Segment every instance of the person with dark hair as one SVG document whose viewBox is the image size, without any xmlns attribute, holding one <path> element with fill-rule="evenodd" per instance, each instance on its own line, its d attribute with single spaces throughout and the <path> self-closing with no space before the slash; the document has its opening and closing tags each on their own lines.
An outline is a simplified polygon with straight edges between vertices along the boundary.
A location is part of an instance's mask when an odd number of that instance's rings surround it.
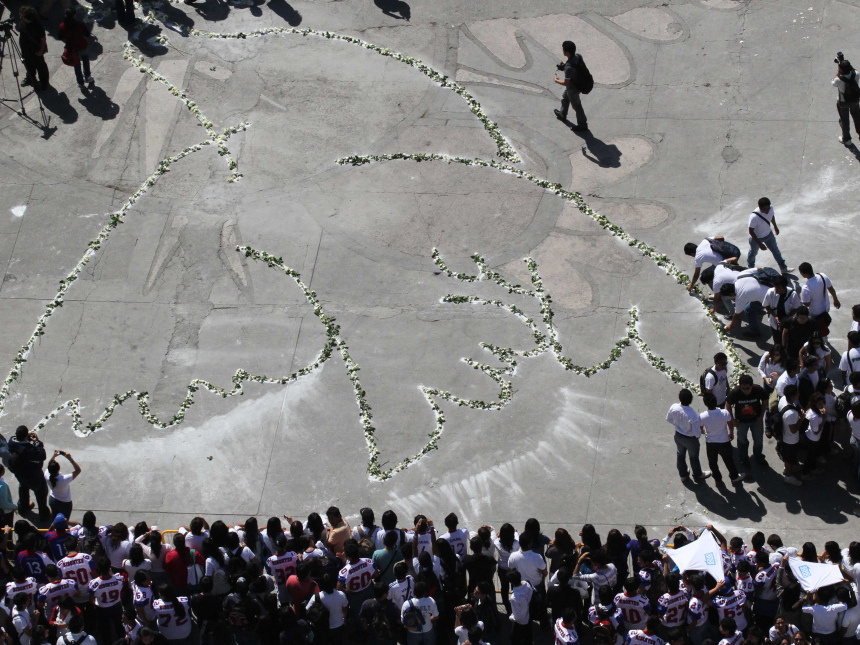
<svg viewBox="0 0 860 645">
<path fill-rule="evenodd" d="M 725 617 L 720 620 L 719 627 L 719 631 L 722 638 L 719 642 L 719 645 L 742 645 L 744 642 L 744 636 L 743 632 L 739 630 L 735 619 L 731 617 Z"/>
<path fill-rule="evenodd" d="M 168 553 L 164 561 L 164 569 L 169 575 L 175 590 L 181 595 L 186 595 L 195 591 L 193 585 L 189 585 L 189 575 L 193 573 L 195 577 L 199 574 L 200 579 L 204 574 L 205 560 L 199 551 L 190 549 L 186 546 L 184 534 L 176 533 L 173 540 L 174 550 Z"/>
<path fill-rule="evenodd" d="M 671 573 L 665 577 L 667 591 L 658 598 L 657 607 L 657 612 L 660 617 L 663 628 L 663 633 L 668 633 L 668 631 L 686 625 L 686 618 L 688 599 L 686 590 L 680 590 L 680 576 L 676 573 Z"/>
<path fill-rule="evenodd" d="M 651 615 L 646 618 L 644 630 L 634 629 L 629 631 L 625 642 L 629 645 L 665 645 L 665 642 L 657 634 L 661 627 L 660 617 L 656 615 Z"/>
<path fill-rule="evenodd" d="M 20 566 L 27 574 L 33 577 L 38 582 L 43 584 L 48 581 L 45 571 L 47 566 L 53 563 L 50 557 L 40 550 L 42 540 L 39 533 L 28 533 L 21 541 L 22 548 L 18 554 L 16 560 L 16 565 Z"/>
<path fill-rule="evenodd" d="M 578 582 L 585 582 L 591 587 L 591 603 L 596 605 L 599 601 L 598 593 L 601 586 L 615 587 L 617 582 L 617 572 L 614 564 L 608 561 L 607 555 L 601 550 L 582 551 L 571 576 L 571 580 Z M 591 573 L 579 573 L 584 563 L 588 563 Z"/>
<path fill-rule="evenodd" d="M 243 546 L 248 548 L 258 561 L 264 561 L 265 550 L 265 546 L 262 540 L 256 517 L 248 517 L 244 523 L 236 527 L 234 531 L 240 537 L 240 542 Z"/>
<path fill-rule="evenodd" d="M 162 544 L 162 534 L 158 531 L 150 528 L 146 533 L 136 538 L 135 541 L 143 546 L 144 553 L 146 557 L 151 563 L 151 575 L 153 587 L 157 589 L 160 585 L 169 581 L 169 574 L 165 571 L 164 566 L 165 559 L 168 553 L 173 550 L 173 545 Z"/>
<path fill-rule="evenodd" d="M 532 605 L 531 614 L 534 619 L 539 619 L 542 627 L 549 627 L 549 622 L 545 607 L 545 601 L 546 589 L 544 581 L 548 573 L 545 561 L 541 554 L 532 549 L 534 532 L 523 531 L 519 540 L 520 550 L 510 555 L 508 562 L 511 572 L 516 571 L 521 575 L 522 580 L 528 583 L 535 593 L 529 595 Z"/>
<path fill-rule="evenodd" d="M 500 581 L 500 589 L 502 602 L 507 614 L 510 615 L 511 611 L 509 596 L 509 589 L 507 581 L 507 573 L 509 570 L 509 558 L 511 554 L 519 550 L 519 543 L 516 537 L 516 532 L 513 526 L 509 523 L 505 523 L 501 527 L 493 543 L 499 555 L 498 564 L 498 573 Z"/>
<path fill-rule="evenodd" d="M 702 481 L 711 476 L 711 471 L 703 471 L 700 464 L 699 456 L 700 448 L 701 424 L 699 415 L 691 406 L 693 395 L 689 389 L 684 388 L 679 393 L 679 402 L 670 406 L 666 416 L 666 421 L 673 425 L 675 431 L 674 436 L 676 447 L 676 464 L 679 475 L 682 481 L 688 481 L 690 476 L 686 461 L 688 454 L 693 477 L 697 481 Z"/>
<path fill-rule="evenodd" d="M 469 532 L 468 528 L 458 528 L 459 520 L 456 514 L 452 512 L 447 515 L 444 520 L 448 532 L 438 537 L 439 539 L 447 541 L 451 546 L 456 556 L 461 560 L 468 554 Z"/>
<path fill-rule="evenodd" d="M 713 356 L 714 364 L 705 371 L 702 377 L 702 395 L 709 393 L 715 396 L 717 403 L 717 407 L 724 407 L 728 391 L 728 377 L 727 372 L 728 362 L 728 358 L 726 354 L 722 352 L 718 352 Z"/>
<path fill-rule="evenodd" d="M 121 594 L 124 586 L 124 579 L 120 574 L 111 572 L 110 560 L 103 558 L 97 562 L 96 566 L 99 577 L 92 579 L 88 585 L 88 590 L 94 601 L 100 643 L 113 643 L 123 634 Z"/>
<path fill-rule="evenodd" d="M 748 328 L 744 335 L 749 338 L 759 338 L 761 334 L 759 325 L 763 312 L 762 303 L 769 289 L 768 284 L 762 284 L 757 277 L 757 269 L 749 269 L 739 273 L 733 283 L 720 286 L 721 297 L 734 298 L 734 312 L 730 322 L 724 327 L 727 332 L 740 327 L 742 315 L 747 320 Z"/>
<path fill-rule="evenodd" d="M 694 243 L 686 243 L 684 247 L 684 253 L 689 256 L 695 258 L 695 270 L 687 289 L 691 293 L 701 274 L 702 268 L 706 265 L 718 265 L 724 262 L 731 263 L 736 263 L 739 259 L 739 249 L 736 255 L 729 255 L 726 251 L 722 251 L 723 247 L 730 247 L 735 245 L 727 244 L 723 236 L 713 236 L 715 237 L 705 239 L 697 245 Z"/>
<path fill-rule="evenodd" d="M 90 60 L 88 52 L 90 31 L 85 23 L 77 19 L 76 7 L 68 7 L 65 12 L 63 21 L 60 25 L 59 34 L 65 45 L 66 51 L 73 55 L 74 67 L 77 83 L 82 88 L 85 83 L 94 84 L 90 71 Z"/>
<path fill-rule="evenodd" d="M 831 304 L 828 294 L 832 297 L 834 308 L 839 309 L 841 305 L 831 280 L 826 274 L 820 272 L 816 273 L 809 262 L 804 262 L 799 265 L 798 270 L 800 274 L 806 281 L 800 293 L 802 304 L 809 309 L 810 316 L 816 321 L 820 338 L 826 338 L 829 334 L 829 325 L 832 319 L 829 313 Z"/>
<path fill-rule="evenodd" d="M 507 576 L 512 591 L 510 600 L 512 609 L 511 620 L 511 632 L 510 641 L 512 645 L 530 645 L 533 641 L 531 621 L 533 617 L 530 612 L 534 590 L 533 585 L 523 578 L 519 570 L 512 567 Z"/>
<path fill-rule="evenodd" d="M 325 546 L 336 555 L 339 556 L 344 553 L 344 545 L 351 536 L 351 530 L 348 522 L 342 516 L 338 507 L 332 506 L 327 509 L 326 514 L 329 526 L 328 533 Z"/>
<path fill-rule="evenodd" d="M 435 634 L 434 627 L 439 615 L 439 610 L 433 598 L 429 597 L 429 590 L 425 582 L 419 580 L 415 585 L 413 598 L 406 599 L 400 609 L 400 621 L 406 631 L 406 639 L 407 645 L 435 645 Z"/>
<path fill-rule="evenodd" d="M 396 645 L 400 618 L 400 610 L 388 597 L 388 584 L 376 583 L 374 587 L 374 597 L 364 601 L 359 612 L 359 618 L 363 633 L 370 636 L 370 645 Z"/>
<path fill-rule="evenodd" d="M 558 527 L 555 532 L 553 538 L 546 551 L 546 557 L 549 562 L 549 573 L 552 574 L 556 572 L 560 566 L 562 561 L 565 557 L 575 555 L 577 548 L 576 543 L 566 528 Z"/>
<path fill-rule="evenodd" d="M 19 10 L 20 21 L 18 26 L 19 36 L 19 43 L 22 59 L 26 72 L 25 78 L 21 84 L 25 86 L 33 86 L 35 90 L 40 91 L 48 89 L 49 85 L 49 71 L 44 56 L 47 51 L 46 32 L 40 21 L 39 16 L 35 8 L 29 5 L 22 5 Z"/>
<path fill-rule="evenodd" d="M 620 610 L 624 618 L 624 624 L 629 629 L 640 629 L 644 627 L 646 619 L 654 610 L 647 596 L 640 593 L 640 581 L 638 575 L 627 578 L 623 584 L 624 591 L 615 596 L 614 603 Z M 643 548 L 640 554 L 646 552 Z"/>
<path fill-rule="evenodd" d="M 57 641 L 56 645 L 97 645 L 96 639 L 85 631 L 84 626 L 85 624 L 83 616 L 79 614 L 71 615 L 68 624 L 68 633 L 60 637 Z"/>
<path fill-rule="evenodd" d="M 818 333 L 818 324 L 809 316 L 809 310 L 806 306 L 802 305 L 783 323 L 782 344 L 786 352 L 787 357 L 796 360 L 800 353 L 803 346 Z"/>
<path fill-rule="evenodd" d="M 576 117 L 576 124 L 571 128 L 575 131 L 580 132 L 588 131 L 587 117 L 582 106 L 578 84 L 581 79 L 577 77 L 583 73 L 584 62 L 581 55 L 576 52 L 575 42 L 567 40 L 562 43 L 562 52 L 566 59 L 564 63 L 560 64 L 559 69 L 564 69 L 564 79 L 559 79 L 558 74 L 555 75 L 554 83 L 565 86 L 561 101 L 561 108 L 553 111 L 559 120 L 566 121 L 569 107 L 572 103 Z"/>
<path fill-rule="evenodd" d="M 239 577 L 235 583 L 235 590 L 226 597 L 223 602 L 223 612 L 231 635 L 238 645 L 254 645 L 256 641 L 255 630 L 257 621 L 263 613 L 263 608 L 257 600 L 249 594 L 249 581 L 243 577 Z"/>
<path fill-rule="evenodd" d="M 750 249 L 747 256 L 747 267 L 756 268 L 756 258 L 759 250 L 770 250 L 782 273 L 789 273 L 792 269 L 788 267 L 779 249 L 776 239 L 780 232 L 775 217 L 775 212 L 768 197 L 763 197 L 758 200 L 758 208 L 751 213 L 748 220 L 748 225 Z"/>
<path fill-rule="evenodd" d="M 847 384 L 849 381 L 849 375 L 860 371 L 860 331 L 852 331 L 847 334 L 848 348 L 842 355 L 840 360 L 839 367 L 842 374 L 843 383 Z"/>
<path fill-rule="evenodd" d="M 381 534 L 384 535 L 383 542 L 383 548 L 376 550 L 371 558 L 375 568 L 378 572 L 377 581 L 384 583 L 386 586 L 395 581 L 394 567 L 396 563 L 404 559 L 402 552 L 398 547 L 399 537 L 399 533 L 395 531 L 385 532 L 381 530 Z"/>
<path fill-rule="evenodd" d="M 576 631 L 575 624 L 577 620 L 577 615 L 575 610 L 571 608 L 567 608 L 561 617 L 554 621 L 554 636 L 556 645 L 574 645 L 579 642 L 579 637 Z"/>
<path fill-rule="evenodd" d="M 853 119 L 855 129 L 860 137 L 860 87 L 858 87 L 858 76 L 850 61 L 843 58 L 841 56 L 836 59 L 837 71 L 831 83 L 839 91 L 836 105 L 839 122 L 842 133 L 839 137 L 839 141 L 847 146 L 852 145 L 849 119 Z"/>
<path fill-rule="evenodd" d="M 297 566 L 294 574 L 289 577 L 286 584 L 287 593 L 294 608 L 298 612 L 302 605 L 318 588 L 317 583 L 310 577 L 311 567 L 311 563 L 300 562 Z"/>
<path fill-rule="evenodd" d="M 801 607 L 801 612 L 812 615 L 812 634 L 813 640 L 818 641 L 823 645 L 834 645 L 838 643 L 840 619 L 841 615 L 848 609 L 847 604 L 840 602 L 834 602 L 834 587 L 821 587 L 811 595 L 807 595 L 806 604 Z"/>
<path fill-rule="evenodd" d="M 737 443 L 740 467 L 748 469 L 751 465 L 749 459 L 749 435 L 752 435 L 753 449 L 753 458 L 760 464 L 766 464 L 766 459 L 763 454 L 764 414 L 767 406 L 768 396 L 763 387 L 755 384 L 751 375 L 747 374 L 741 374 L 738 380 L 738 386 L 731 390 L 727 398 L 727 409 L 737 429 Z"/>
<path fill-rule="evenodd" d="M 309 597 L 306 607 L 307 610 L 319 601 L 325 606 L 328 611 L 329 618 L 328 633 L 325 640 L 328 645 L 341 645 L 344 639 L 345 623 L 349 608 L 349 602 L 345 593 L 335 588 L 335 580 L 330 574 L 324 574 L 319 583 L 319 590 Z"/>
<path fill-rule="evenodd" d="M 66 597 L 70 598 L 77 594 L 78 590 L 78 583 L 74 580 L 62 578 L 59 570 L 56 565 L 53 564 L 46 566 L 45 571 L 48 581 L 45 585 L 40 587 L 38 594 L 37 601 L 39 605 L 44 607 L 43 616 L 48 617 L 52 614 L 60 599 Z"/>
<path fill-rule="evenodd" d="M 193 595 L 188 601 L 192 619 L 198 630 L 202 645 L 219 645 L 223 640 L 224 619 L 222 613 L 223 602 L 224 598 L 213 593 L 213 580 L 209 577 L 204 576 L 200 581 L 199 592 Z"/>
<path fill-rule="evenodd" d="M 16 429 L 15 437 L 9 440 L 10 468 L 15 476 L 19 483 L 19 491 L 18 510 L 21 515 L 33 508 L 34 504 L 30 502 L 30 491 L 32 490 L 38 503 L 40 518 L 45 519 L 51 517 L 49 508 L 47 504 L 48 486 L 43 473 L 43 464 L 46 458 L 45 448 L 35 432 L 31 432 L 26 426 L 22 425 Z M 21 9 L 30 9 L 35 13 L 34 8 L 25 6 Z"/>
<path fill-rule="evenodd" d="M 134 543 L 130 546 L 128 558 L 124 559 L 120 571 L 124 572 L 127 580 L 134 580 L 137 570 L 144 570 L 148 572 L 151 570 L 151 562 L 145 556 L 142 545 Z"/>
<path fill-rule="evenodd" d="M 782 341 L 782 330 L 785 323 L 802 304 L 799 296 L 795 290 L 789 286 L 788 278 L 784 275 L 779 275 L 774 278 L 772 287 L 768 289 L 761 303 L 769 315 L 769 323 L 771 328 L 774 344 L 781 345 Z"/>
<path fill-rule="evenodd" d="M 713 474 L 714 479 L 717 484 L 722 483 L 722 475 L 719 468 L 720 457 L 728 470 L 730 480 L 734 484 L 741 484 L 746 474 L 738 471 L 735 466 L 732 450 L 733 430 L 734 423 L 729 412 L 723 409 L 718 409 L 716 397 L 710 393 L 705 393 L 702 398 L 707 410 L 700 415 L 700 422 L 706 437 L 706 450 L 709 466 Z"/>
</svg>

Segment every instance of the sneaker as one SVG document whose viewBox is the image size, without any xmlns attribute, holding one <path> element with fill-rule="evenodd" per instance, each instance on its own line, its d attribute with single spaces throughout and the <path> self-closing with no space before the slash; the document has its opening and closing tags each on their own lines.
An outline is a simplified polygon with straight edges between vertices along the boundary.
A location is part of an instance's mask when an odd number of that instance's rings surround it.
<svg viewBox="0 0 860 645">
<path fill-rule="evenodd" d="M 680 478 L 682 483 L 683 482 L 686 483 L 690 481 L 690 477 L 689 475 L 685 475 Z"/>
<path fill-rule="evenodd" d="M 695 478 L 698 481 L 703 481 L 707 479 L 712 475 L 711 471 L 702 471 L 701 475 Z"/>
<path fill-rule="evenodd" d="M 88 84 L 94 84 L 94 80 L 92 76 L 90 75 L 89 75 L 85 78 L 85 82 Z"/>
<path fill-rule="evenodd" d="M 795 486 L 800 486 L 802 485 L 802 481 L 793 476 L 784 476 L 784 482 L 787 484 Z"/>
<path fill-rule="evenodd" d="M 850 137 L 846 138 L 841 135 L 838 138 L 839 141 L 845 145 L 849 145 L 852 143 L 852 139 Z"/>
<path fill-rule="evenodd" d="M 561 111 L 555 108 L 554 113 L 557 118 L 562 121 L 566 121 L 567 120 L 567 116 L 561 113 Z"/>
<path fill-rule="evenodd" d="M 781 273 L 786 274 L 793 273 L 795 269 L 792 267 L 787 267 L 781 271 Z"/>
<path fill-rule="evenodd" d="M 31 78 L 27 77 L 21 82 L 22 87 L 23 86 L 35 86 L 34 82 Z"/>
<path fill-rule="evenodd" d="M 730 481 L 734 484 L 737 484 L 742 483 L 746 475 L 745 473 L 740 473 Z"/>
</svg>

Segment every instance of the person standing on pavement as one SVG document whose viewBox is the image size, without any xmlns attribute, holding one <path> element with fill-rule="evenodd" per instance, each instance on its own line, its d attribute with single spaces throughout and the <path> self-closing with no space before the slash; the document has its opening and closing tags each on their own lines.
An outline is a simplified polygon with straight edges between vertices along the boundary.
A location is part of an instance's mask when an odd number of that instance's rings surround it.
<svg viewBox="0 0 860 645">
<path fill-rule="evenodd" d="M 561 108 L 553 111 L 559 120 L 566 121 L 569 107 L 572 103 L 576 117 L 576 124 L 571 128 L 575 131 L 588 131 L 587 118 L 581 103 L 580 92 L 577 86 L 577 78 L 578 68 L 584 64 L 582 56 L 576 53 L 576 44 L 572 41 L 563 41 L 562 50 L 567 62 L 563 63 L 564 79 L 559 79 L 558 74 L 555 75 L 555 83 L 565 86 L 561 101 Z"/>
<path fill-rule="evenodd" d="M 748 224 L 750 248 L 747 257 L 747 266 L 753 269 L 756 265 L 756 258 L 759 250 L 770 250 L 782 273 L 788 273 L 792 270 L 785 262 L 777 244 L 776 237 L 780 233 L 775 217 L 775 213 L 770 201 L 767 197 L 763 197 L 758 200 L 758 208 L 750 214 Z"/>
<path fill-rule="evenodd" d="M 838 71 L 831 84 L 838 89 L 837 111 L 842 132 L 839 138 L 840 142 L 847 146 L 852 144 L 850 129 L 849 116 L 853 120 L 856 131 L 860 137 L 860 88 L 856 71 L 848 60 L 841 59 L 841 53 L 837 59 Z"/>
<path fill-rule="evenodd" d="M 746 475 L 736 469 L 732 452 L 732 441 L 734 437 L 732 429 L 733 423 L 729 413 L 723 409 L 718 409 L 716 397 L 710 393 L 705 393 L 702 398 L 707 410 L 700 415 L 700 421 L 706 437 L 706 449 L 709 465 L 712 471 L 715 482 L 719 485 L 723 482 L 718 459 L 721 458 L 728 471 L 729 477 L 733 484 L 740 484 Z"/>
<path fill-rule="evenodd" d="M 10 467 L 19 483 L 19 492 L 18 509 L 20 514 L 27 512 L 35 505 L 30 502 L 30 490 L 34 493 L 39 509 L 39 513 L 42 519 L 47 519 L 51 517 L 49 508 L 47 504 L 48 486 L 43 474 L 43 466 L 46 456 L 44 445 L 39 439 L 36 432 L 30 432 L 26 426 L 22 425 L 16 429 L 15 437 L 9 441 L 10 459 Z"/>
<path fill-rule="evenodd" d="M 749 435 L 752 434 L 753 446 L 753 458 L 760 464 L 765 464 L 766 460 L 763 454 L 764 414 L 767 405 L 768 395 L 762 386 L 754 384 L 753 377 L 748 374 L 742 374 L 739 378 L 739 385 L 729 393 L 727 409 L 737 429 L 737 445 L 741 469 L 749 469 L 751 465 L 749 459 Z"/>
<path fill-rule="evenodd" d="M 50 488 L 49 503 L 52 515 L 62 513 L 66 518 L 70 518 L 73 507 L 70 486 L 71 482 L 81 473 L 81 468 L 67 451 L 55 450 L 44 474 Z M 71 474 L 61 474 L 60 465 L 56 460 L 58 456 L 64 456 L 70 463 L 74 469 Z"/>
<path fill-rule="evenodd" d="M 774 345 L 782 345 L 782 332 L 784 324 L 801 305 L 801 301 L 796 291 L 788 286 L 788 279 L 782 275 L 774 278 L 774 286 L 766 292 L 762 304 L 769 315 L 769 319 Z"/>
<path fill-rule="evenodd" d="M 802 262 L 798 268 L 801 276 L 807 281 L 801 291 L 801 303 L 808 308 L 810 317 L 817 321 L 819 334 L 822 339 L 826 339 L 829 334 L 829 325 L 832 319 L 829 313 L 830 307 L 830 300 L 828 296 L 828 291 L 833 300 L 833 306 L 838 310 L 841 305 L 831 281 L 827 275 L 820 272 L 816 274 L 810 262 Z"/>
<path fill-rule="evenodd" d="M 12 527 L 14 524 L 14 513 L 17 507 L 15 503 L 12 499 L 10 488 L 8 484 L 3 479 L 6 469 L 0 464 L 0 527 Z"/>
<path fill-rule="evenodd" d="M 31 85 L 37 92 L 49 88 L 49 71 L 44 57 L 47 52 L 46 32 L 39 19 L 38 14 L 34 7 L 26 5 L 20 7 L 19 14 L 20 19 L 19 28 L 19 43 L 23 62 L 26 72 L 22 85 Z"/>
<path fill-rule="evenodd" d="M 677 456 L 676 460 L 678 472 L 681 480 L 685 482 L 689 480 L 690 474 L 687 467 L 686 458 L 689 454 L 690 466 L 694 480 L 703 481 L 711 475 L 711 471 L 702 471 L 699 458 L 700 446 L 701 426 L 699 415 L 691 406 L 693 395 L 691 391 L 685 388 L 679 392 L 679 402 L 672 405 L 667 412 L 666 421 L 674 426 L 675 431 L 674 440 L 677 447 Z"/>
</svg>

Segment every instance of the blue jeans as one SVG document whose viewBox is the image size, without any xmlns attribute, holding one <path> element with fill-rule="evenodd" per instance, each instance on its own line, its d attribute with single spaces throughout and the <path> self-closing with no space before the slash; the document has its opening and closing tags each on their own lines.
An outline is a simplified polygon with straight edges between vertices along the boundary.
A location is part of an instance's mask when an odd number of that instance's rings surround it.
<svg viewBox="0 0 860 645">
<path fill-rule="evenodd" d="M 767 236 L 759 238 L 759 241 L 764 244 L 772 253 L 780 269 L 785 272 L 787 265 L 781 254 L 777 244 L 776 237 L 772 231 Z M 756 257 L 760 249 L 752 237 L 749 237 L 750 249 L 747 256 L 747 265 L 751 268 L 756 266 Z"/>
<path fill-rule="evenodd" d="M 685 478 L 689 475 L 686 462 L 686 456 L 689 454 L 690 461 L 693 477 L 699 479 L 702 474 L 699 458 L 700 445 L 699 438 L 686 436 L 676 432 L 674 436 L 677 449 L 677 467 L 680 477 Z"/>
<path fill-rule="evenodd" d="M 853 462 L 852 474 L 853 474 L 855 484 L 860 488 L 860 442 L 852 435 L 850 439 L 850 444 L 852 448 L 854 457 Z"/>
<path fill-rule="evenodd" d="M 753 445 L 753 453 L 756 459 L 761 459 L 763 448 L 763 440 L 764 426 L 763 421 L 759 420 L 748 422 L 738 421 L 737 430 L 737 446 L 741 465 L 745 466 L 749 464 L 749 442 L 748 433 L 752 433 Z"/>
<path fill-rule="evenodd" d="M 758 301 L 752 301 L 745 306 L 744 311 L 744 316 L 752 332 L 759 332 L 759 323 L 764 311 L 762 303 Z"/>
<path fill-rule="evenodd" d="M 432 629 L 426 632 L 415 633 L 408 631 L 406 633 L 407 641 L 407 645 L 435 645 L 435 631 Z"/>
</svg>

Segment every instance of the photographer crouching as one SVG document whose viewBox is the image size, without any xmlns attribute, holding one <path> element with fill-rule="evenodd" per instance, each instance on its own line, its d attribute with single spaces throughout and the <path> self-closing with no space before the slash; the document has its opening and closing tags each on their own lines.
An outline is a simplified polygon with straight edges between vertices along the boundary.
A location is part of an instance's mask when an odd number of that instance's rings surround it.
<svg viewBox="0 0 860 645">
<path fill-rule="evenodd" d="M 9 461 L 9 468 L 15 476 L 19 483 L 19 492 L 18 509 L 21 516 L 33 508 L 34 504 L 30 502 L 30 491 L 32 490 L 38 504 L 40 517 L 45 520 L 51 517 L 50 510 L 47 503 L 48 487 L 43 471 L 43 466 L 46 456 L 44 445 L 39 439 L 35 431 L 30 432 L 26 426 L 22 425 L 16 429 L 15 437 L 10 440 L 8 446 L 10 454 Z"/>
<path fill-rule="evenodd" d="M 856 71 L 848 60 L 844 59 L 842 52 L 838 52 L 834 62 L 838 67 L 837 73 L 831 83 L 838 91 L 837 110 L 842 131 L 839 141 L 848 146 L 852 144 L 850 130 L 849 115 L 853 120 L 855 129 L 860 138 L 860 86 L 858 86 L 858 76 Z"/>
</svg>

